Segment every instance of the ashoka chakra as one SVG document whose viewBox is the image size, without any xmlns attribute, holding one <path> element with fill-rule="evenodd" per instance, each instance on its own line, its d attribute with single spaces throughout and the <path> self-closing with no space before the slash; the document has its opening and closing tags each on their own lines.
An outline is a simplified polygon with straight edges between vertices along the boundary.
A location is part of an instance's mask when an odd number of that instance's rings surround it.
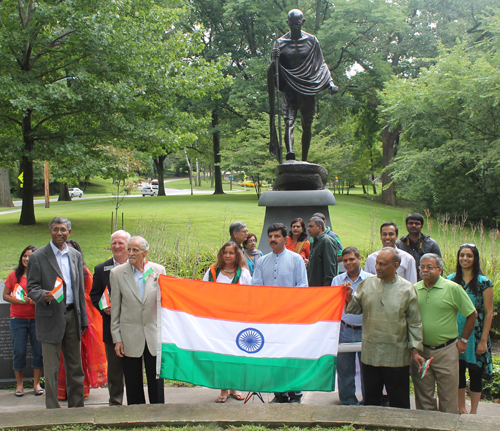
<svg viewBox="0 0 500 431">
<path fill-rule="evenodd" d="M 247 353 L 252 354 L 256 353 L 261 350 L 264 344 L 264 338 L 261 332 L 256 329 L 252 328 L 248 328 L 243 330 L 237 335 L 236 339 L 236 343 L 239 349 Z"/>
</svg>

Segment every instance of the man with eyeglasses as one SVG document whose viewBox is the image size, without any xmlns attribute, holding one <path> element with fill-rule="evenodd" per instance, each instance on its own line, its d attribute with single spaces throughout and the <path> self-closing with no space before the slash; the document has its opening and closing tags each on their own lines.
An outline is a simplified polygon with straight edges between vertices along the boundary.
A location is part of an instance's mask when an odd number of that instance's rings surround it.
<svg viewBox="0 0 500 431">
<path fill-rule="evenodd" d="M 67 218 L 56 217 L 49 223 L 49 231 L 52 238 L 49 244 L 35 251 L 30 257 L 27 269 L 27 284 L 28 296 L 35 301 L 35 320 L 37 337 L 42 345 L 44 367 L 46 403 L 46 409 L 61 408 L 57 396 L 61 348 L 63 354 L 66 373 L 68 407 L 84 407 L 84 373 L 82 367 L 80 344 L 81 334 L 85 332 L 88 326 L 84 287 L 84 272 L 82 255 L 72 247 L 68 247 L 66 242 L 71 233 L 71 223 Z"/>
<path fill-rule="evenodd" d="M 420 273 L 422 280 L 415 284 L 423 327 L 423 349 L 419 354 L 426 360 L 430 360 L 426 374 L 422 378 L 422 367 L 412 363 L 411 368 L 412 379 L 414 384 L 416 405 L 417 409 L 428 410 L 438 410 L 435 394 L 435 386 L 437 382 L 437 393 L 439 400 L 439 411 L 449 413 L 458 414 L 459 358 L 459 354 L 464 353 L 467 346 L 468 339 L 474 328 L 477 313 L 474 305 L 462 286 L 442 277 L 443 267 L 442 258 L 436 254 L 428 253 L 422 256 L 420 262 Z M 462 334 L 458 334 L 457 315 L 458 311 L 466 317 L 465 324 Z"/>
<path fill-rule="evenodd" d="M 422 256 L 427 253 L 434 253 L 441 257 L 440 249 L 436 241 L 429 236 L 425 235 L 421 232 L 424 224 L 424 219 L 422 215 L 418 213 L 411 213 L 406 218 L 406 227 L 409 235 L 404 236 L 396 242 L 396 247 L 412 255 L 415 260 L 417 268 L 419 266 L 421 257 Z M 418 281 L 422 280 L 417 270 L 417 272 Z"/>
<path fill-rule="evenodd" d="M 242 247 L 243 242 L 247 239 L 248 233 L 249 232 L 246 224 L 240 221 L 236 221 L 231 224 L 229 230 L 230 236 L 230 240 L 237 244 L 243 251 L 243 245 Z"/>
<path fill-rule="evenodd" d="M 397 274 L 401 258 L 397 250 L 391 247 L 384 247 L 376 257 L 376 277 L 372 276 L 365 279 L 359 285 L 354 296 L 352 296 L 352 284 L 349 280 L 343 284 L 347 291 L 346 300 L 347 306 L 345 312 L 353 314 L 363 314 L 362 350 L 361 357 L 364 388 L 364 404 L 379 406 L 383 403 L 383 386 L 387 389 L 390 407 L 410 409 L 409 387 L 409 370 L 412 359 L 421 365 L 424 361 L 418 352 L 422 347 L 422 324 L 415 290 L 412 284 Z"/>
</svg>

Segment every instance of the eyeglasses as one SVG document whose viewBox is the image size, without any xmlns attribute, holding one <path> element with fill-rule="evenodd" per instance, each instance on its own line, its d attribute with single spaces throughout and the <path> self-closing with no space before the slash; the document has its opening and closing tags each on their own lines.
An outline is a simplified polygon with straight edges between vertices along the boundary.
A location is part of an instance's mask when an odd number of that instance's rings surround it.
<svg viewBox="0 0 500 431">
<path fill-rule="evenodd" d="M 59 232 L 63 234 L 68 232 L 68 230 L 64 228 L 58 229 L 60 228 L 51 228 L 52 232 L 57 233 Z"/>
<path fill-rule="evenodd" d="M 418 266 L 419 270 L 425 270 L 427 269 L 433 271 L 431 270 L 437 269 L 440 267 L 429 266 L 423 265 L 422 266 Z"/>
<path fill-rule="evenodd" d="M 460 246 L 460 248 L 477 248 L 475 244 L 469 243 L 465 243 Z"/>
</svg>

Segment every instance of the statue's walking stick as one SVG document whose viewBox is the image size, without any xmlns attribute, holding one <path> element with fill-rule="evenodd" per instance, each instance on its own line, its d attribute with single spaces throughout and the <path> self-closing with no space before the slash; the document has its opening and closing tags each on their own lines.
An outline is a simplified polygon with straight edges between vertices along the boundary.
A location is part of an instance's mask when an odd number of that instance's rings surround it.
<svg viewBox="0 0 500 431">
<path fill-rule="evenodd" d="M 276 70 L 276 92 L 278 104 L 278 117 L 279 139 L 279 150 L 278 159 L 281 165 L 283 161 L 282 158 L 282 132 L 281 121 L 282 113 L 281 104 L 281 100 L 279 92 L 279 66 L 280 68 L 279 59 L 279 53 L 275 60 Z M 275 32 L 276 38 L 275 47 L 279 49 L 278 34 L 278 29 L 276 28 Z"/>
</svg>

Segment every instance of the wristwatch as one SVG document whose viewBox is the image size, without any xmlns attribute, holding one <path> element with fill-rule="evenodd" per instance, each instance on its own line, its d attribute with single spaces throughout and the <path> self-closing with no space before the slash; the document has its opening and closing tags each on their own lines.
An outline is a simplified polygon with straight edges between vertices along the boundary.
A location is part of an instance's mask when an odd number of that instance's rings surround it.
<svg viewBox="0 0 500 431">
<path fill-rule="evenodd" d="M 466 339 L 462 337 L 460 340 L 462 342 L 466 344 L 468 343 L 468 339 Z"/>
</svg>

